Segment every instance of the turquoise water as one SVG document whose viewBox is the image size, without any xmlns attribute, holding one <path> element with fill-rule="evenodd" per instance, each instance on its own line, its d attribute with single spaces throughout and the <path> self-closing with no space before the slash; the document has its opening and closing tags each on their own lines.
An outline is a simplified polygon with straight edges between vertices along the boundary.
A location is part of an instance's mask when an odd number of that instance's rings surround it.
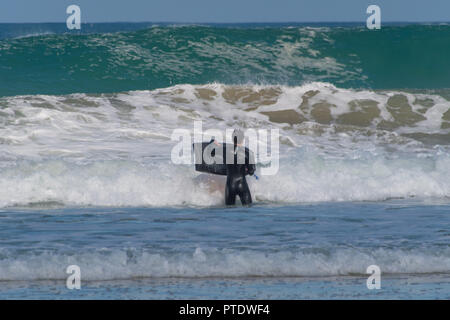
<svg viewBox="0 0 450 320">
<path fill-rule="evenodd" d="M 362 24 L 352 24 L 339 27 L 324 25 L 301 26 L 295 25 L 275 25 L 153 26 L 146 29 L 147 24 L 99 24 L 82 26 L 83 33 L 67 33 L 64 24 L 4 25 L 0 27 L 0 95 L 91 93 L 106 93 L 133 90 L 148 90 L 182 84 L 202 84 L 216 82 L 227 84 L 278 84 L 296 86 L 308 81 L 330 82 L 340 87 L 383 89 L 396 88 L 429 89 L 450 88 L 450 65 L 447 53 L 450 49 L 450 25 L 401 25 L 385 26 L 379 31 L 367 30 Z"/>
<path fill-rule="evenodd" d="M 67 32 L 64 24 L 0 24 L 0 298 L 137 299 L 151 298 L 370 299 L 450 299 L 450 59 L 450 25 L 389 24 L 377 31 L 366 30 L 362 24 L 238 24 L 190 25 L 113 23 L 83 25 L 81 31 Z M 195 172 L 193 164 L 178 165 L 171 161 L 171 153 L 177 142 L 171 136 L 176 129 L 184 129 L 192 135 L 195 121 L 202 122 L 203 130 L 229 128 L 279 130 L 279 162 L 262 158 L 256 147 L 258 180 L 248 179 L 254 203 L 252 208 L 224 208 L 224 178 Z M 68 290 L 65 285 L 68 265 L 80 266 L 82 290 Z M 381 267 L 381 290 L 368 290 L 366 268 L 371 265 Z M 277 169 L 273 175 L 262 175 L 263 169 L 273 165 Z M 258 147 L 264 140 L 258 135 Z"/>
</svg>

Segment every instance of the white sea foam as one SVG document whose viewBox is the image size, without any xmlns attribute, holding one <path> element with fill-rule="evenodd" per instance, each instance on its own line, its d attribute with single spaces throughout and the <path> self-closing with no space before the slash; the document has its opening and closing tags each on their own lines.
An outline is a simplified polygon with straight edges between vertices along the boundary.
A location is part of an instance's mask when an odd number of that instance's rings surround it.
<svg viewBox="0 0 450 320">
<path fill-rule="evenodd" d="M 35 32 L 29 33 L 15 37 L 15 39 L 20 39 L 24 38 L 37 37 L 50 35 L 54 34 L 56 34 L 50 31 L 42 31 L 40 32 Z"/>
<path fill-rule="evenodd" d="M 407 274 L 450 273 L 450 252 L 448 248 L 433 251 L 397 249 L 372 249 L 340 248 L 331 250 L 325 249 L 308 249 L 286 252 L 264 252 L 245 250 L 238 251 L 226 249 L 207 249 L 197 248 L 194 252 L 182 253 L 153 253 L 136 249 L 120 250 L 103 249 L 74 254 L 64 254 L 48 252 L 23 254 L 14 257 L 5 255 L 0 260 L 0 280 L 34 280 L 65 279 L 69 276 L 65 272 L 67 266 L 74 264 L 80 266 L 82 281 L 129 279 L 147 277 L 151 278 L 172 277 L 201 277 L 298 276 L 310 277 L 314 276 L 365 275 L 367 266 L 374 264 L 379 266 L 383 274 Z"/>
<path fill-rule="evenodd" d="M 30 203 L 54 201 L 72 205 L 127 206 L 201 206 L 222 205 L 224 189 L 223 183 L 202 180 L 192 167 L 176 165 L 164 160 L 155 161 L 151 164 L 144 164 L 132 161 L 107 160 L 86 164 L 77 164 L 59 160 L 32 163 L 26 162 L 1 169 L 0 182 L 0 206 L 26 205 Z M 261 176 L 258 181 L 248 178 L 252 192 L 257 201 L 284 203 L 298 203 L 303 202 L 385 200 L 390 198 L 427 197 L 445 198 L 450 196 L 450 158 L 446 155 L 431 159 L 410 159 L 406 158 L 392 159 L 377 158 L 363 159 L 327 159 L 309 154 L 303 155 L 298 153 L 296 157 L 281 159 L 279 172 L 273 176 Z"/>
<path fill-rule="evenodd" d="M 200 86 L 182 85 L 151 91 L 136 91 L 111 95 L 25 96 L 0 98 L 0 206 L 23 205 L 36 202 L 54 201 L 78 205 L 141 206 L 222 205 L 223 189 L 197 177 L 193 167 L 177 166 L 170 162 L 171 149 L 176 143 L 170 140 L 173 129 L 184 128 L 193 131 L 193 120 L 204 120 L 203 130 L 211 128 L 226 129 L 233 127 L 279 129 L 281 145 L 280 171 L 274 176 L 263 177 L 257 182 L 250 178 L 252 192 L 257 200 L 270 202 L 339 201 L 381 200 L 394 197 L 435 197 L 444 198 L 450 196 L 450 162 L 448 118 L 450 103 L 439 95 L 398 92 L 378 92 L 363 90 L 340 89 L 326 83 L 312 83 L 297 87 L 263 86 L 231 86 L 212 84 Z M 431 136 L 433 143 L 426 143 L 419 139 Z"/>
</svg>

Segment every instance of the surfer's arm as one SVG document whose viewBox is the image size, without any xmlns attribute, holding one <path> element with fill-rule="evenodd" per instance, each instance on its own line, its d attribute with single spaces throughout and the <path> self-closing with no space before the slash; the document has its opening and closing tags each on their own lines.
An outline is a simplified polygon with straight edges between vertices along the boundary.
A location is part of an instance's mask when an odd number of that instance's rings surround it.
<svg viewBox="0 0 450 320">
<path fill-rule="evenodd" d="M 256 170 L 255 161 L 253 153 L 250 150 L 247 155 L 248 162 L 247 162 L 246 166 L 246 170 L 249 175 L 253 175 Z"/>
<path fill-rule="evenodd" d="M 248 174 L 251 175 L 253 175 L 256 169 L 254 164 L 249 164 L 246 169 Z"/>
</svg>

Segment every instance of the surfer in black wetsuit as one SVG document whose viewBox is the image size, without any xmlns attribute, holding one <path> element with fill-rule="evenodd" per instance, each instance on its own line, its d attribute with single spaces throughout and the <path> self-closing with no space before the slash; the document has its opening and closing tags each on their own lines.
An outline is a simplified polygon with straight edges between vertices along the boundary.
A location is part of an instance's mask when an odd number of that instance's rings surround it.
<svg viewBox="0 0 450 320">
<path fill-rule="evenodd" d="M 227 156 L 226 160 L 227 166 L 227 177 L 225 195 L 225 199 L 226 205 L 234 205 L 237 195 L 239 196 L 242 204 L 245 205 L 250 205 L 252 202 L 251 194 L 245 177 L 248 174 L 253 175 L 256 168 L 253 153 L 243 146 L 244 136 L 243 132 L 239 129 L 235 129 L 232 136 L 234 144 L 232 150 L 227 150 L 232 148 L 226 148 Z M 233 158 L 232 162 L 228 161 Z M 231 152 L 233 154 L 227 154 Z"/>
</svg>

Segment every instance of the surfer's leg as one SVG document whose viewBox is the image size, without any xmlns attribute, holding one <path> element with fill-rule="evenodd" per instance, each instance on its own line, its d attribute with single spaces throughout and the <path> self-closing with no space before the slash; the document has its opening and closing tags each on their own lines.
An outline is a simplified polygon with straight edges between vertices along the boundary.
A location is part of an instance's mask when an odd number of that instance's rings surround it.
<svg viewBox="0 0 450 320">
<path fill-rule="evenodd" d="M 228 205 L 235 205 L 236 196 L 236 192 L 234 189 L 232 184 L 227 181 L 226 185 L 225 194 L 225 204 Z"/>
<path fill-rule="evenodd" d="M 245 177 L 240 185 L 239 191 L 239 195 L 242 205 L 251 205 L 252 201 L 251 194 L 247 183 Z"/>
</svg>

